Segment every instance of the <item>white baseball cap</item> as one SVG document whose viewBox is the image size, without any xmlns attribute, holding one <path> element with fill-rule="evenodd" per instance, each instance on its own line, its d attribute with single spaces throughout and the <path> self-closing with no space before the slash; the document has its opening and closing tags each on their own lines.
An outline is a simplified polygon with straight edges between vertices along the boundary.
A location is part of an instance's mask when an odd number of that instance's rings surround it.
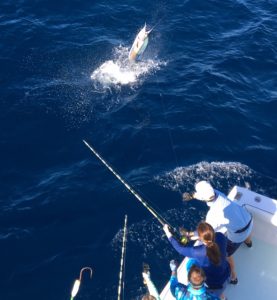
<svg viewBox="0 0 277 300">
<path fill-rule="evenodd" d="M 208 201 L 213 200 L 215 193 L 213 188 L 209 182 L 205 181 L 200 181 L 195 185 L 195 189 L 196 191 L 194 194 L 194 198 L 199 199 L 197 200 L 201 200 Z"/>
</svg>

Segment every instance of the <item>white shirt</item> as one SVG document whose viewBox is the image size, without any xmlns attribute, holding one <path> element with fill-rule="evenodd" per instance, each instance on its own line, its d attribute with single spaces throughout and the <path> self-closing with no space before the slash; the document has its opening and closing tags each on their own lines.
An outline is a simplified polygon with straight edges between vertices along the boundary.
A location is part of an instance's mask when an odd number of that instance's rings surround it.
<svg viewBox="0 0 277 300">
<path fill-rule="evenodd" d="M 216 190 L 215 191 L 216 195 L 216 199 L 210 202 L 206 202 L 210 208 L 207 214 L 206 218 L 206 222 L 210 224 L 214 229 L 215 231 L 219 231 L 227 234 L 227 238 L 231 241 L 235 243 L 240 243 L 246 240 L 246 239 L 250 234 L 252 230 L 253 224 L 253 219 L 251 222 L 250 226 L 244 231 L 240 233 L 235 232 L 245 227 L 251 220 L 251 216 L 249 212 L 243 207 L 234 202 L 229 199 L 222 193 Z"/>
<path fill-rule="evenodd" d="M 154 297 L 158 300 L 162 300 L 161 299 L 157 290 L 155 286 L 150 277 L 150 273 L 148 272 L 143 272 L 142 274 L 148 289 L 149 294 Z"/>
</svg>

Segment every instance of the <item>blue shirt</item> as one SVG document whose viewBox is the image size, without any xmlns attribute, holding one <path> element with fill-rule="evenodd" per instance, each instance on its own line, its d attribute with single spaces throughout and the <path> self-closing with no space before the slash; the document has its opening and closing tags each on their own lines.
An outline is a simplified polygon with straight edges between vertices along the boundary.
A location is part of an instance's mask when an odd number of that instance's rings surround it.
<svg viewBox="0 0 277 300">
<path fill-rule="evenodd" d="M 222 288 L 223 283 L 230 277 L 230 266 L 226 258 L 227 254 L 226 253 L 227 239 L 222 233 L 218 232 L 215 235 L 215 241 L 220 249 L 221 257 L 221 261 L 219 265 L 214 265 L 209 259 L 206 253 L 206 245 L 190 246 L 184 246 L 179 243 L 174 237 L 170 237 L 169 240 L 172 245 L 178 253 L 184 256 L 195 259 L 200 267 L 202 267 L 205 272 L 206 276 L 206 283 L 210 289 L 218 289 Z"/>
<path fill-rule="evenodd" d="M 172 294 L 175 298 L 177 300 L 221 300 L 218 297 L 206 291 L 206 287 L 204 285 L 199 289 L 194 289 L 190 284 L 186 286 L 186 285 L 179 283 L 177 277 L 173 275 L 172 275 L 170 279 L 170 289 Z"/>
</svg>

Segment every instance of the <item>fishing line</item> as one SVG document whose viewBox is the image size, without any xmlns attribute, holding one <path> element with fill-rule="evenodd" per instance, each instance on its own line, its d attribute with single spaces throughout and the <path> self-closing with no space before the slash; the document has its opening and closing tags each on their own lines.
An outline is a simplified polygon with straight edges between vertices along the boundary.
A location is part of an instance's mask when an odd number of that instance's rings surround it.
<svg viewBox="0 0 277 300">
<path fill-rule="evenodd" d="M 176 152 L 174 148 L 174 146 L 172 134 L 170 129 L 168 120 L 167 119 L 165 109 L 165 105 L 163 100 L 163 96 L 161 94 L 161 98 L 163 113 L 164 118 L 167 128 L 168 135 L 170 143 L 170 144 L 177 167 L 180 166 Z M 182 191 L 180 190 L 178 181 L 177 180 L 173 174 L 173 177 L 176 183 L 177 190 L 182 196 Z"/>
<path fill-rule="evenodd" d="M 125 284 L 124 286 L 125 273 L 125 269 L 126 251 L 127 233 L 127 215 L 125 215 L 124 226 L 123 232 L 122 247 L 120 265 L 119 279 L 118 290 L 118 298 L 116 299 L 120 300 L 121 298 L 121 289 L 122 291 L 122 299 L 124 300 L 124 290 Z"/>
<path fill-rule="evenodd" d="M 161 24 L 160 23 L 164 18 L 163 16 L 161 19 L 158 19 L 160 20 L 156 22 L 151 28 L 152 29 L 147 30 L 147 33 L 150 34 L 153 30 L 153 29 L 157 27 L 157 25 Z"/>
<path fill-rule="evenodd" d="M 155 13 L 152 17 L 152 22 L 154 22 L 154 26 L 152 27 L 150 31 L 151 31 L 167 17 L 167 13 L 168 7 L 167 8 L 167 3 L 166 0 L 163 4 L 162 2 L 160 3 L 159 1 L 159 6 L 155 8 L 152 10 L 156 12 Z M 165 7 L 161 7 L 161 4 L 165 5 L 163 6 Z M 155 20 L 159 19 L 158 20 L 158 21 Z"/>
</svg>

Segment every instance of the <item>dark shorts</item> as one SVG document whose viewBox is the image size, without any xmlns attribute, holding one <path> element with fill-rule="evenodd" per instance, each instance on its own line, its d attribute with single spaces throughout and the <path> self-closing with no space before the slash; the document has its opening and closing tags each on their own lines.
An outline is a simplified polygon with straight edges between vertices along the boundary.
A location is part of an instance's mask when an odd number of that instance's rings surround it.
<svg viewBox="0 0 277 300">
<path fill-rule="evenodd" d="M 227 247 L 226 251 L 227 253 L 227 257 L 228 257 L 234 254 L 235 252 L 239 247 L 242 243 L 235 243 L 231 241 L 227 238 Z"/>
</svg>

